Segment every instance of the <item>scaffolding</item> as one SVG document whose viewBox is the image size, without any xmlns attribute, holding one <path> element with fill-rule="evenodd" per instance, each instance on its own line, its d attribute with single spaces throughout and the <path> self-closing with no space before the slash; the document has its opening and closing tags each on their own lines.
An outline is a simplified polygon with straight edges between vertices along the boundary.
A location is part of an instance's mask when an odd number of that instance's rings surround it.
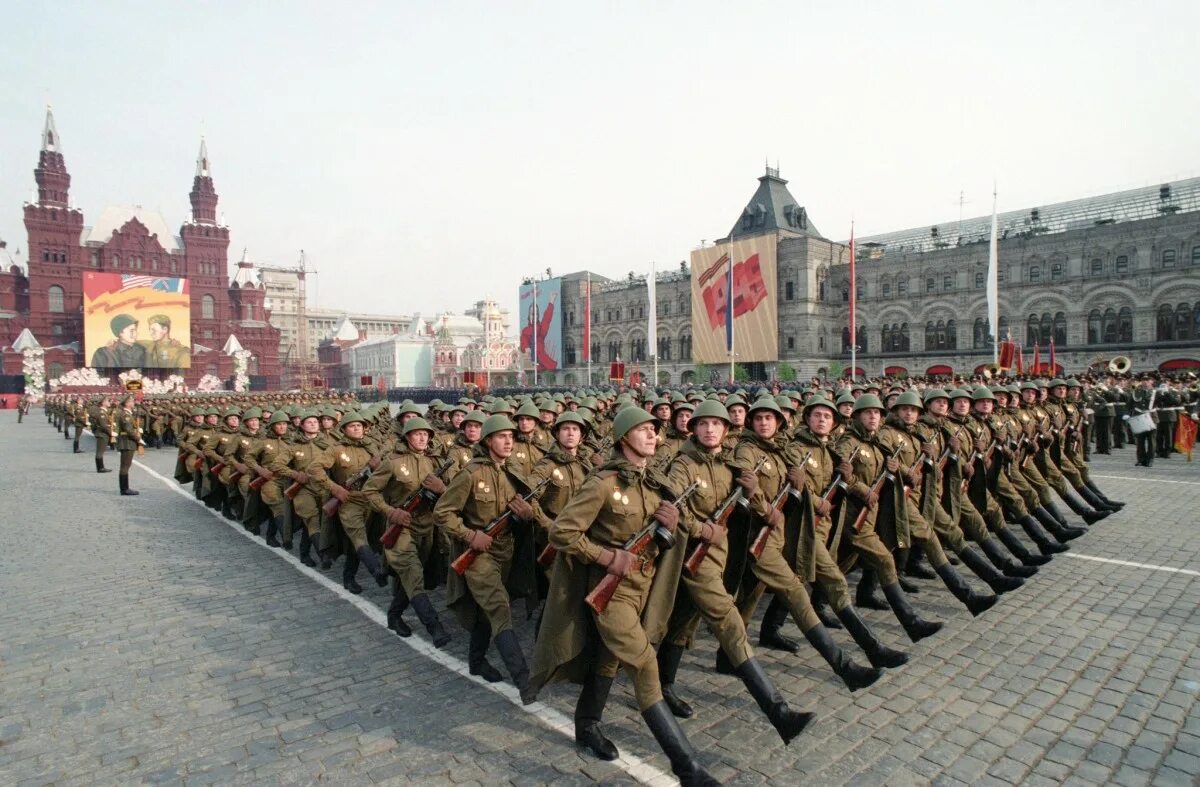
<svg viewBox="0 0 1200 787">
<path fill-rule="evenodd" d="M 295 274 L 297 283 L 296 312 L 297 329 L 294 338 L 284 354 L 285 375 L 289 375 L 290 387 L 306 391 L 312 386 L 311 365 L 309 355 L 309 328 L 307 312 L 307 277 L 309 273 L 315 275 L 317 271 L 308 269 L 305 251 L 301 248 L 298 266 L 290 268 L 284 267 L 259 266 L 260 270 L 269 272 Z"/>
</svg>

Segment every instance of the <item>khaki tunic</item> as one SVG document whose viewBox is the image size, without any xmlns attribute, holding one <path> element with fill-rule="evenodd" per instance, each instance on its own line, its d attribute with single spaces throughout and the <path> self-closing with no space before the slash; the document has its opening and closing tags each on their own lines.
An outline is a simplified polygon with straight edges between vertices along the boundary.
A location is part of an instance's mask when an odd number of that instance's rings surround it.
<svg viewBox="0 0 1200 787">
<path fill-rule="evenodd" d="M 392 456 L 380 464 L 363 486 L 362 495 L 369 506 L 384 517 L 410 495 L 421 488 L 421 482 L 438 469 L 432 456 L 405 451 Z M 411 525 L 403 530 L 392 548 L 384 548 L 384 554 L 388 563 L 395 572 L 406 594 L 411 599 L 424 592 L 424 569 L 434 550 L 434 520 L 432 510 L 423 506 L 413 515 Z"/>
</svg>

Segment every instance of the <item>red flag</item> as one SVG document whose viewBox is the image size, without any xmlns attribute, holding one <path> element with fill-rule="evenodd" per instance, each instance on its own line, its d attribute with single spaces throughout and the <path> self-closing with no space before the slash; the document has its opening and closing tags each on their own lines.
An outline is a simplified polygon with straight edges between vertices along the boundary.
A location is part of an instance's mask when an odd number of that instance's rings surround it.
<svg viewBox="0 0 1200 787">
<path fill-rule="evenodd" d="M 1018 375 L 1024 374 L 1023 350 L 1023 346 L 1018 345 L 1016 355 L 1016 370 Z"/>
<path fill-rule="evenodd" d="M 590 272 L 589 271 L 585 287 L 584 305 L 585 309 L 583 329 L 583 352 L 582 359 L 585 364 L 591 361 L 590 345 L 591 331 L 591 302 L 590 298 L 591 294 Z"/>
<path fill-rule="evenodd" d="M 1055 346 L 1052 337 L 1049 341 L 1049 373 L 1051 377 L 1057 374 L 1057 369 L 1055 351 Z"/>
<path fill-rule="evenodd" d="M 852 221 L 851 235 L 849 243 L 849 322 L 850 347 L 854 347 L 857 340 L 856 327 L 856 247 L 854 233 L 854 226 Z"/>
<path fill-rule="evenodd" d="M 1174 441 L 1174 447 L 1183 454 L 1191 461 L 1193 449 L 1197 438 L 1197 422 L 1185 413 L 1180 413 L 1177 422 L 1177 426 Z"/>
<path fill-rule="evenodd" d="M 1031 373 L 1037 376 L 1040 372 L 1040 343 L 1035 343 L 1035 347 L 1033 352 L 1031 368 Z"/>
</svg>

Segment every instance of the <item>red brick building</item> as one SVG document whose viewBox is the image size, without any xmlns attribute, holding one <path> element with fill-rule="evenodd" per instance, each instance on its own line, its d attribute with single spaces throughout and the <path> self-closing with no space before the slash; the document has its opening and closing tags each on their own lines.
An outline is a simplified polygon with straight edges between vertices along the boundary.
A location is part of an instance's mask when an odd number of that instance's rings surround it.
<svg viewBox="0 0 1200 787">
<path fill-rule="evenodd" d="M 24 221 L 28 237 L 27 272 L 16 266 L 0 272 L 0 341 L 3 345 L 3 370 L 6 375 L 21 373 L 21 356 L 10 349 L 20 332 L 28 326 L 45 350 L 47 379 L 86 365 L 82 328 L 82 278 L 84 271 L 103 271 L 186 278 L 190 281 L 192 357 L 191 369 L 180 372 L 192 387 L 207 373 L 227 380 L 233 375 L 233 359 L 220 351 L 232 333 L 251 354 L 250 373 L 254 387 L 278 387 L 280 377 L 279 330 L 269 325 L 269 311 L 264 308 L 264 292 L 249 261 L 240 262 L 235 278 L 230 281 L 228 260 L 229 228 L 217 221 L 217 199 L 205 143 L 202 139 L 190 196 L 192 214 L 175 235 L 159 212 L 138 207 L 107 207 L 92 226 L 86 225 L 83 211 L 69 204 L 70 179 L 52 114 L 48 109 L 36 170 L 37 202 L 24 204 Z M 166 377 L 172 370 L 149 369 L 147 376 Z"/>
</svg>

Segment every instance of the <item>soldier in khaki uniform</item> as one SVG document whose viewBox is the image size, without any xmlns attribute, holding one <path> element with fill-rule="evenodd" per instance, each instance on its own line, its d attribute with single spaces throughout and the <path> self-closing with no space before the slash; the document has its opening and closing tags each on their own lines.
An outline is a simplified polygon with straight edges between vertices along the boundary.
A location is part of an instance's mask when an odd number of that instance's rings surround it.
<svg viewBox="0 0 1200 787">
<path fill-rule="evenodd" d="M 115 442 L 115 437 L 112 433 L 113 421 L 111 410 L 111 401 L 108 396 L 103 396 L 87 414 L 95 440 L 95 464 L 97 473 L 106 473 L 112 471 L 104 467 L 104 454 L 108 447 Z"/>
<path fill-rule="evenodd" d="M 462 625 L 470 631 L 469 660 L 470 672 L 490 682 L 498 682 L 503 676 L 485 660 L 488 645 L 493 640 L 524 702 L 532 702 L 536 694 L 530 688 L 528 666 L 512 626 L 509 595 L 506 587 L 514 557 L 514 536 L 512 529 L 494 538 L 482 530 L 507 510 L 521 522 L 532 524 L 538 517 L 535 507 L 520 496 L 529 487 L 526 480 L 515 475 L 505 464 L 513 451 L 515 427 L 507 416 L 498 413 L 487 418 L 481 430 L 481 441 L 487 454 L 474 459 L 452 479 L 434 509 L 434 520 L 457 548 L 468 548 L 480 553 L 462 577 L 451 571 L 448 582 L 447 605 L 454 609 Z M 518 567 L 531 573 L 532 566 Z"/>
<path fill-rule="evenodd" d="M 536 406 L 531 403 L 526 403 L 518 411 L 514 419 L 516 427 L 514 450 L 507 462 L 517 474 L 524 478 L 529 478 L 534 467 L 546 452 L 539 446 L 538 428 L 539 412 Z"/>
<path fill-rule="evenodd" d="M 813 714 L 792 710 L 754 656 L 740 615 L 723 582 L 729 543 L 724 525 L 709 519 L 719 505 L 733 491 L 735 483 L 751 494 L 758 488 L 755 474 L 730 466 L 721 445 L 730 423 L 726 409 L 718 400 L 707 400 L 697 407 L 689 424 L 693 436 L 683 445 L 667 471 L 668 484 L 680 489 L 698 481 L 701 488 L 681 506 L 681 522 L 689 544 L 707 543 L 708 551 L 695 575 L 680 574 L 680 588 L 657 656 L 663 696 L 674 715 L 686 718 L 692 714 L 692 708 L 674 692 L 674 680 L 684 647 L 691 644 L 700 618 L 704 618 L 737 675 L 785 743 L 792 741 L 811 722 Z"/>
<path fill-rule="evenodd" d="M 276 517 L 269 523 L 265 536 L 266 543 L 273 547 L 279 547 L 286 543 L 290 545 L 292 533 L 296 526 L 295 519 L 299 519 L 299 524 L 308 533 L 310 543 L 318 540 L 320 535 L 320 510 L 326 499 L 324 490 L 315 484 L 306 470 L 317 455 L 324 450 L 326 438 L 320 432 L 320 417 L 315 410 L 308 409 L 299 412 L 299 433 L 289 444 L 289 451 L 275 453 L 266 468 L 278 479 L 288 479 L 285 489 L 293 484 L 301 485 L 291 499 L 292 517 Z M 328 555 L 322 554 L 322 567 L 327 568 L 332 564 Z M 281 533 L 283 537 L 283 543 L 277 538 Z M 325 545 L 318 544 L 319 550 Z"/>
<path fill-rule="evenodd" d="M 140 419 L 135 412 L 136 398 L 129 394 L 120 403 L 121 408 L 116 419 L 116 448 L 120 456 L 118 481 L 121 495 L 139 495 L 137 491 L 129 487 L 129 473 L 135 453 L 143 443 Z"/>
<path fill-rule="evenodd" d="M 389 526 L 399 526 L 403 529 L 392 547 L 384 549 L 385 559 L 395 574 L 392 602 L 388 610 L 388 626 L 401 637 L 411 636 L 412 630 L 401 617 L 410 604 L 429 633 L 435 647 L 443 647 L 451 640 L 426 593 L 426 566 L 434 555 L 435 543 L 432 507 L 424 502 L 414 515 L 399 507 L 411 495 L 420 494 L 427 500 L 436 500 L 447 488 L 438 475 L 435 460 L 428 452 L 434 436 L 433 429 L 424 418 L 417 416 L 405 421 L 402 433 L 403 444 L 373 472 L 363 487 L 362 494 L 369 506 L 385 517 Z"/>
</svg>

